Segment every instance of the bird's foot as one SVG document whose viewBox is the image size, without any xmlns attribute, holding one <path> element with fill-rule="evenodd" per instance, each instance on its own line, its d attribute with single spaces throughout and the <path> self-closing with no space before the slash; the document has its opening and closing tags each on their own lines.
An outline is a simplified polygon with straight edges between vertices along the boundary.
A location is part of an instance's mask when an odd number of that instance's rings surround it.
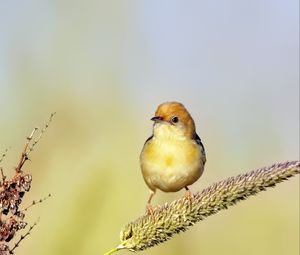
<svg viewBox="0 0 300 255">
<path fill-rule="evenodd" d="M 186 190 L 186 191 L 184 195 L 185 198 L 189 200 L 192 200 L 194 197 L 191 191 L 190 190 Z"/>
<path fill-rule="evenodd" d="M 190 207 L 192 207 L 192 203 L 194 198 L 194 196 L 189 189 L 186 189 L 186 191 L 184 195 L 184 199 L 185 197 L 186 201 L 187 199 L 190 205 Z"/>
<path fill-rule="evenodd" d="M 153 208 L 151 204 L 147 204 L 146 207 L 146 214 L 149 215 L 153 215 L 154 213 L 154 211 L 159 210 L 163 207 L 161 205 L 157 205 L 154 207 Z"/>
<path fill-rule="evenodd" d="M 154 210 L 151 204 L 149 203 L 147 203 L 146 208 L 146 214 L 149 215 L 153 215 L 154 211 Z"/>
</svg>

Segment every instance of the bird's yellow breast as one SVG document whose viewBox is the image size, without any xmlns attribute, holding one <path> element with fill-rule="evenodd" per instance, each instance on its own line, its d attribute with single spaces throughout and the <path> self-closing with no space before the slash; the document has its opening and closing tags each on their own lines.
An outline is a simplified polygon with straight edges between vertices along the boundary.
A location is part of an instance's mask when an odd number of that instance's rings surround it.
<svg viewBox="0 0 300 255">
<path fill-rule="evenodd" d="M 194 141 L 185 136 L 184 129 L 176 126 L 164 124 L 157 123 L 154 127 L 154 136 L 145 147 L 144 151 L 146 159 L 168 167 L 184 163 L 186 164 L 193 163 L 197 157 L 198 147 Z"/>
<path fill-rule="evenodd" d="M 143 159 L 150 163 L 161 166 L 161 168 L 166 169 L 182 165 L 183 166 L 189 166 L 193 164 L 200 158 L 199 153 L 198 146 L 194 143 L 189 140 L 162 139 L 153 138 L 145 147 L 143 151 Z"/>
<path fill-rule="evenodd" d="M 198 146 L 193 140 L 189 139 L 156 138 L 155 137 L 146 143 L 140 157 L 141 167 L 144 179 L 150 189 L 154 190 L 157 188 L 166 192 L 172 192 L 177 191 L 195 182 L 202 174 L 204 167 L 204 163 L 201 159 L 201 151 Z"/>
</svg>

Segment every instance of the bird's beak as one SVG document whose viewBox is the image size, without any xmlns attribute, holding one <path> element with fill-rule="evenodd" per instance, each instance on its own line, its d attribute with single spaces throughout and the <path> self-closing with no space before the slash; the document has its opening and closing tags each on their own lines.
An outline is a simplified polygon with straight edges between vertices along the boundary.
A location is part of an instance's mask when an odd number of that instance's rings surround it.
<svg viewBox="0 0 300 255">
<path fill-rule="evenodd" d="M 163 118 L 159 116 L 155 116 L 150 119 L 155 122 L 163 121 Z"/>
</svg>

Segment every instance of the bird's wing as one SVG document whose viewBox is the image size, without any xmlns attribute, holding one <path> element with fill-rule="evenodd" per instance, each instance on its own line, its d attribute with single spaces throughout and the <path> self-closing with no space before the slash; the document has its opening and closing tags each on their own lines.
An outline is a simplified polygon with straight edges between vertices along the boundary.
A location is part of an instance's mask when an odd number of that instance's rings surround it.
<svg viewBox="0 0 300 255">
<path fill-rule="evenodd" d="M 200 138 L 197 133 L 195 133 L 193 139 L 199 146 L 203 155 L 204 163 L 206 162 L 206 158 L 205 149 L 203 144 Z"/>
<path fill-rule="evenodd" d="M 145 144 L 149 142 L 153 137 L 154 135 L 153 134 L 145 141 L 144 145 L 145 147 Z"/>
</svg>

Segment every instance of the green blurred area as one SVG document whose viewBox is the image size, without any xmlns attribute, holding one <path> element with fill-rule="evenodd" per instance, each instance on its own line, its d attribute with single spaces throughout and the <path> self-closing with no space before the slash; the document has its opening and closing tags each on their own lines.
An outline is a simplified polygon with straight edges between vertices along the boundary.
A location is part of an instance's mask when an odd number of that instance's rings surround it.
<svg viewBox="0 0 300 255">
<path fill-rule="evenodd" d="M 228 13 L 233 13 L 238 21 L 244 6 L 233 5 L 222 12 L 207 4 L 201 7 L 201 17 L 190 7 L 183 6 L 176 0 L 169 11 L 169 4 L 130 2 L 102 2 L 70 3 L 66 1 L 38 3 L 32 0 L 16 9 L 16 2 L 1 4 L 1 19 L 11 27 L 0 26 L 2 32 L 0 72 L 1 103 L 0 152 L 11 146 L 2 165 L 8 175 L 12 174 L 27 136 L 35 126 L 43 126 L 51 112 L 57 112 L 51 125 L 35 149 L 25 169 L 33 175 L 33 187 L 24 199 L 24 206 L 50 193 L 52 197 L 41 204 L 30 209 L 25 218 L 31 224 L 40 216 L 40 223 L 22 243 L 15 254 L 67 255 L 101 254 L 119 244 L 120 227 L 144 212 L 148 191 L 140 172 L 138 158 L 144 142 L 151 133 L 151 118 L 158 104 L 167 100 L 178 100 L 185 104 L 193 116 L 206 149 L 208 159 L 204 176 L 190 188 L 195 192 L 218 180 L 280 161 L 299 159 L 299 88 L 297 35 L 294 30 L 296 15 L 293 3 L 282 9 L 280 4 L 263 6 L 256 0 L 245 21 L 249 33 L 256 35 L 256 29 L 263 27 L 268 32 L 258 31 L 257 38 L 240 39 L 245 28 L 237 26 Z M 207 219 L 186 232 L 169 241 L 140 254 L 263 254 L 299 254 L 299 177 L 294 179 Z M 215 41 L 214 29 L 227 21 L 229 35 L 220 35 L 220 45 L 201 44 L 203 36 Z M 154 199 L 156 205 L 181 197 L 183 193 L 165 194 L 158 192 Z M 192 24 L 196 28 L 210 16 L 211 11 L 222 16 L 198 30 L 186 32 Z M 290 29 L 271 22 L 289 16 L 286 22 Z M 258 21 L 250 15 L 257 12 L 260 17 Z M 187 24 L 178 17 L 190 17 Z M 244 45 L 240 53 L 236 47 Z M 285 38 L 278 43 L 274 39 Z M 118 254 L 130 254 L 127 250 Z M 159 30 L 161 24 L 166 30 Z"/>
</svg>

